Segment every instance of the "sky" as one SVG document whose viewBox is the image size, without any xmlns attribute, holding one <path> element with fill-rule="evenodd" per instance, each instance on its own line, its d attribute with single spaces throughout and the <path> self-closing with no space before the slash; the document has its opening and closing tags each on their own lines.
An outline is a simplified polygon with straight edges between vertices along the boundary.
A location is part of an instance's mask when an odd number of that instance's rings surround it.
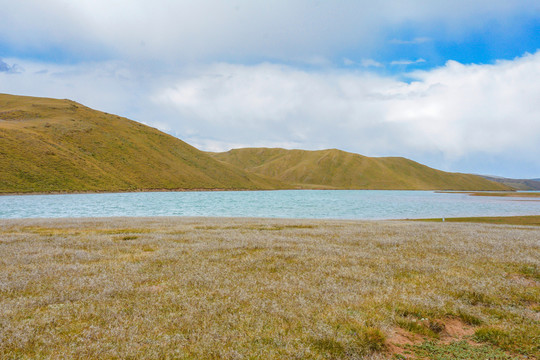
<svg viewBox="0 0 540 360">
<path fill-rule="evenodd" d="M 72 99 L 90 107 L 129 118 L 157 128 L 205 151 L 222 151 L 242 147 L 277 147 L 313 150 L 335 148 L 368 156 L 403 156 L 441 170 L 521 178 L 540 178 L 540 0 L 442 0 L 380 1 L 353 0 L 197 0 L 76 0 L 0 0 L 0 93 Z"/>
</svg>

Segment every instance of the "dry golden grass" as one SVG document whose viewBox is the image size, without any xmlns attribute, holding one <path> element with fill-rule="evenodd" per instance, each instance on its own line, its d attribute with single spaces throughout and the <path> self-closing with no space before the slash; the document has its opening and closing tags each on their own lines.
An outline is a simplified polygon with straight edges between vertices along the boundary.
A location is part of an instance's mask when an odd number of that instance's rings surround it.
<svg viewBox="0 0 540 360">
<path fill-rule="evenodd" d="M 495 350 L 514 358 L 521 354 L 534 358 L 539 356 L 540 286 L 540 229 L 536 227 L 498 226 L 480 224 L 244 219 L 152 218 L 113 218 L 109 219 L 25 220 L 0 220 L 0 358 L 105 359 L 390 359 L 395 336 L 414 336 L 433 341 L 407 351 L 432 351 L 449 334 L 454 334 L 456 322 L 469 325 L 471 330 L 466 340 L 485 343 L 487 351 Z M 448 349 L 468 347 L 467 343 L 451 344 Z"/>
<path fill-rule="evenodd" d="M 182 141 L 158 130 L 125 118 L 91 109 L 75 102 L 67 100 L 0 94 L 0 193 L 26 193 L 101 192 L 153 190 L 218 189 L 278 189 L 288 187 L 276 180 L 266 179 L 223 163 Z"/>
<path fill-rule="evenodd" d="M 540 215 L 530 215 L 526 216 L 508 216 L 486 217 L 472 217 L 450 218 L 444 218 L 444 222 L 462 222 L 477 223 L 496 224 L 519 225 L 536 226 L 540 226 Z M 431 219 L 418 219 L 414 221 L 443 222 L 443 218 L 433 218 Z"/>
<path fill-rule="evenodd" d="M 215 158 L 253 173 L 280 180 L 286 183 L 295 185 L 301 188 L 341 189 L 435 190 L 492 190 L 503 191 L 514 189 L 506 185 L 491 181 L 477 175 L 446 172 L 434 169 L 411 160 L 399 157 L 368 157 L 335 149 L 311 151 L 301 150 L 289 150 L 277 148 L 242 148 L 220 153 L 210 153 Z"/>
</svg>

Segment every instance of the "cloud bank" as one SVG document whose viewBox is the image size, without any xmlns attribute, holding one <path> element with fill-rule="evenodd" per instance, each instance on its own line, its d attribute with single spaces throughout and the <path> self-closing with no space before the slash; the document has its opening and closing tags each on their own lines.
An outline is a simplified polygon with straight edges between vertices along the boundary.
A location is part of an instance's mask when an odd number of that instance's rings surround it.
<svg viewBox="0 0 540 360">
<path fill-rule="evenodd" d="M 16 1 L 0 1 L 0 44 L 14 52 L 41 57 L 102 60 L 119 59 L 135 61 L 161 61 L 167 63 L 176 61 L 199 62 L 255 60 L 267 58 L 283 61 L 308 60 L 314 57 L 333 57 L 336 52 L 353 50 L 366 56 L 390 35 L 396 44 L 422 44 L 430 40 L 424 35 L 438 33 L 448 40 L 461 40 L 468 32 L 488 27 L 501 32 L 512 32 L 512 21 L 522 21 L 521 17 L 540 12 L 540 3 L 536 0 L 509 1 L 505 0 L 464 0 L 444 1 L 418 0 L 405 2 L 398 0 L 384 0 L 376 2 L 364 0 L 347 0 L 325 1 L 297 0 L 254 1 L 248 0 L 223 1 L 219 0 L 180 1 L 104 0 L 20 0 Z M 412 23 L 420 35 L 402 39 L 393 34 L 398 28 Z"/>
</svg>

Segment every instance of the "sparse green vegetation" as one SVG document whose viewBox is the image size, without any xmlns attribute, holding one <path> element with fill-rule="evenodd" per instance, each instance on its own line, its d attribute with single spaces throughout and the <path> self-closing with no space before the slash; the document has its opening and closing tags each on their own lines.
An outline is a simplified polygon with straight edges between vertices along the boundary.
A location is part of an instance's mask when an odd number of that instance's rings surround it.
<svg viewBox="0 0 540 360">
<path fill-rule="evenodd" d="M 466 324 L 474 326 L 477 326 L 482 324 L 482 320 L 478 317 L 469 313 L 465 312 L 463 309 L 459 309 L 456 315 Z"/>
<path fill-rule="evenodd" d="M 514 353 L 526 355 L 533 354 L 540 355 L 540 332 L 538 323 L 525 322 L 516 326 L 507 327 L 509 325 L 495 326 L 484 326 L 475 331 L 474 338 L 476 341 L 485 342 Z M 538 311 L 535 312 L 538 316 Z"/>
<path fill-rule="evenodd" d="M 442 344 L 431 341 L 427 341 L 419 345 L 410 346 L 416 355 L 422 358 L 426 358 L 440 360 L 451 360 L 455 359 L 468 360 L 487 360 L 485 359 L 496 360 L 500 359 L 503 360 L 520 359 L 520 357 L 512 356 L 496 348 L 487 345 L 477 346 L 471 345 L 465 341 L 453 342 L 449 344 Z"/>
<path fill-rule="evenodd" d="M 277 359 L 487 359 L 539 358 L 540 319 L 538 270 L 540 263 L 540 228 L 454 223 L 333 221 L 258 219 L 139 218 L 114 218 L 110 219 L 0 220 L 0 358 L 76 359 L 80 358 Z"/>
</svg>

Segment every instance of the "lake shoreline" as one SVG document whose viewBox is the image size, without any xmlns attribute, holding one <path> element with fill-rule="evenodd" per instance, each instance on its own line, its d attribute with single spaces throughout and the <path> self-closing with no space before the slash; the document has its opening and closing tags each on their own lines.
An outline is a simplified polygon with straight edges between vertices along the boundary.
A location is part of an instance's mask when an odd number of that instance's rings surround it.
<svg viewBox="0 0 540 360">
<path fill-rule="evenodd" d="M 505 192 L 497 191 L 436 191 L 437 193 L 456 194 L 467 194 L 470 196 L 475 196 L 508 197 L 540 197 L 540 192 L 532 191 L 509 191 Z"/>
<path fill-rule="evenodd" d="M 276 191 L 299 190 L 313 190 L 322 191 L 326 190 L 337 191 L 348 191 L 352 190 L 359 191 L 430 191 L 437 193 L 458 194 L 475 194 L 488 193 L 493 192 L 488 190 L 484 191 L 470 190 L 472 191 L 429 189 L 381 189 L 369 188 L 353 189 L 335 188 L 320 186 L 322 187 L 297 187 L 274 189 L 276 188 L 266 189 L 238 189 L 216 188 L 189 188 L 167 189 L 147 189 L 125 190 L 100 190 L 78 191 L 54 191 L 16 192 L 0 192 L 0 196 L 38 195 L 51 195 L 102 194 L 144 193 L 161 192 L 239 192 L 252 191 L 256 192 L 263 191 Z M 508 194 L 516 193 L 516 190 L 507 190 Z M 496 193 L 504 194 L 502 190 L 497 190 Z"/>
<path fill-rule="evenodd" d="M 540 215 L 525 215 L 521 216 L 496 216 L 484 217 L 480 216 L 468 217 L 459 217 L 439 218 L 413 219 L 409 221 L 438 222 L 466 223 L 482 223 L 496 225 L 513 225 L 536 226 L 540 226 Z"/>
<path fill-rule="evenodd" d="M 284 189 L 270 189 L 266 190 L 256 189 L 258 190 L 250 189 L 234 189 L 212 188 L 198 188 L 190 189 L 181 188 L 177 189 L 148 189 L 126 190 L 122 190 L 106 191 L 108 190 L 98 191 L 93 190 L 91 191 L 65 191 L 37 192 L 16 192 L 10 193 L 0 192 L 0 196 L 9 196 L 32 195 L 71 195 L 86 194 L 90 195 L 95 194 L 110 194 L 139 193 L 168 192 L 227 192 L 236 191 L 240 192 L 249 191 L 265 191 L 286 190 Z"/>
<path fill-rule="evenodd" d="M 500 225 L 540 226 L 540 214 L 537 215 L 496 216 L 482 216 L 460 217 L 408 219 L 351 219 L 325 218 L 282 218 L 260 217 L 200 216 L 120 216 L 98 217 L 73 217 L 51 218 L 44 217 L 22 218 L 0 218 L 0 226 L 3 222 L 10 223 L 14 223 L 24 221 L 53 222 L 88 221 L 110 221 L 127 219 L 131 220 L 158 221 L 166 219 L 173 220 L 222 221 L 281 221 L 332 222 L 357 223 L 365 222 L 369 223 L 404 222 L 446 223 L 460 223 Z"/>
</svg>

